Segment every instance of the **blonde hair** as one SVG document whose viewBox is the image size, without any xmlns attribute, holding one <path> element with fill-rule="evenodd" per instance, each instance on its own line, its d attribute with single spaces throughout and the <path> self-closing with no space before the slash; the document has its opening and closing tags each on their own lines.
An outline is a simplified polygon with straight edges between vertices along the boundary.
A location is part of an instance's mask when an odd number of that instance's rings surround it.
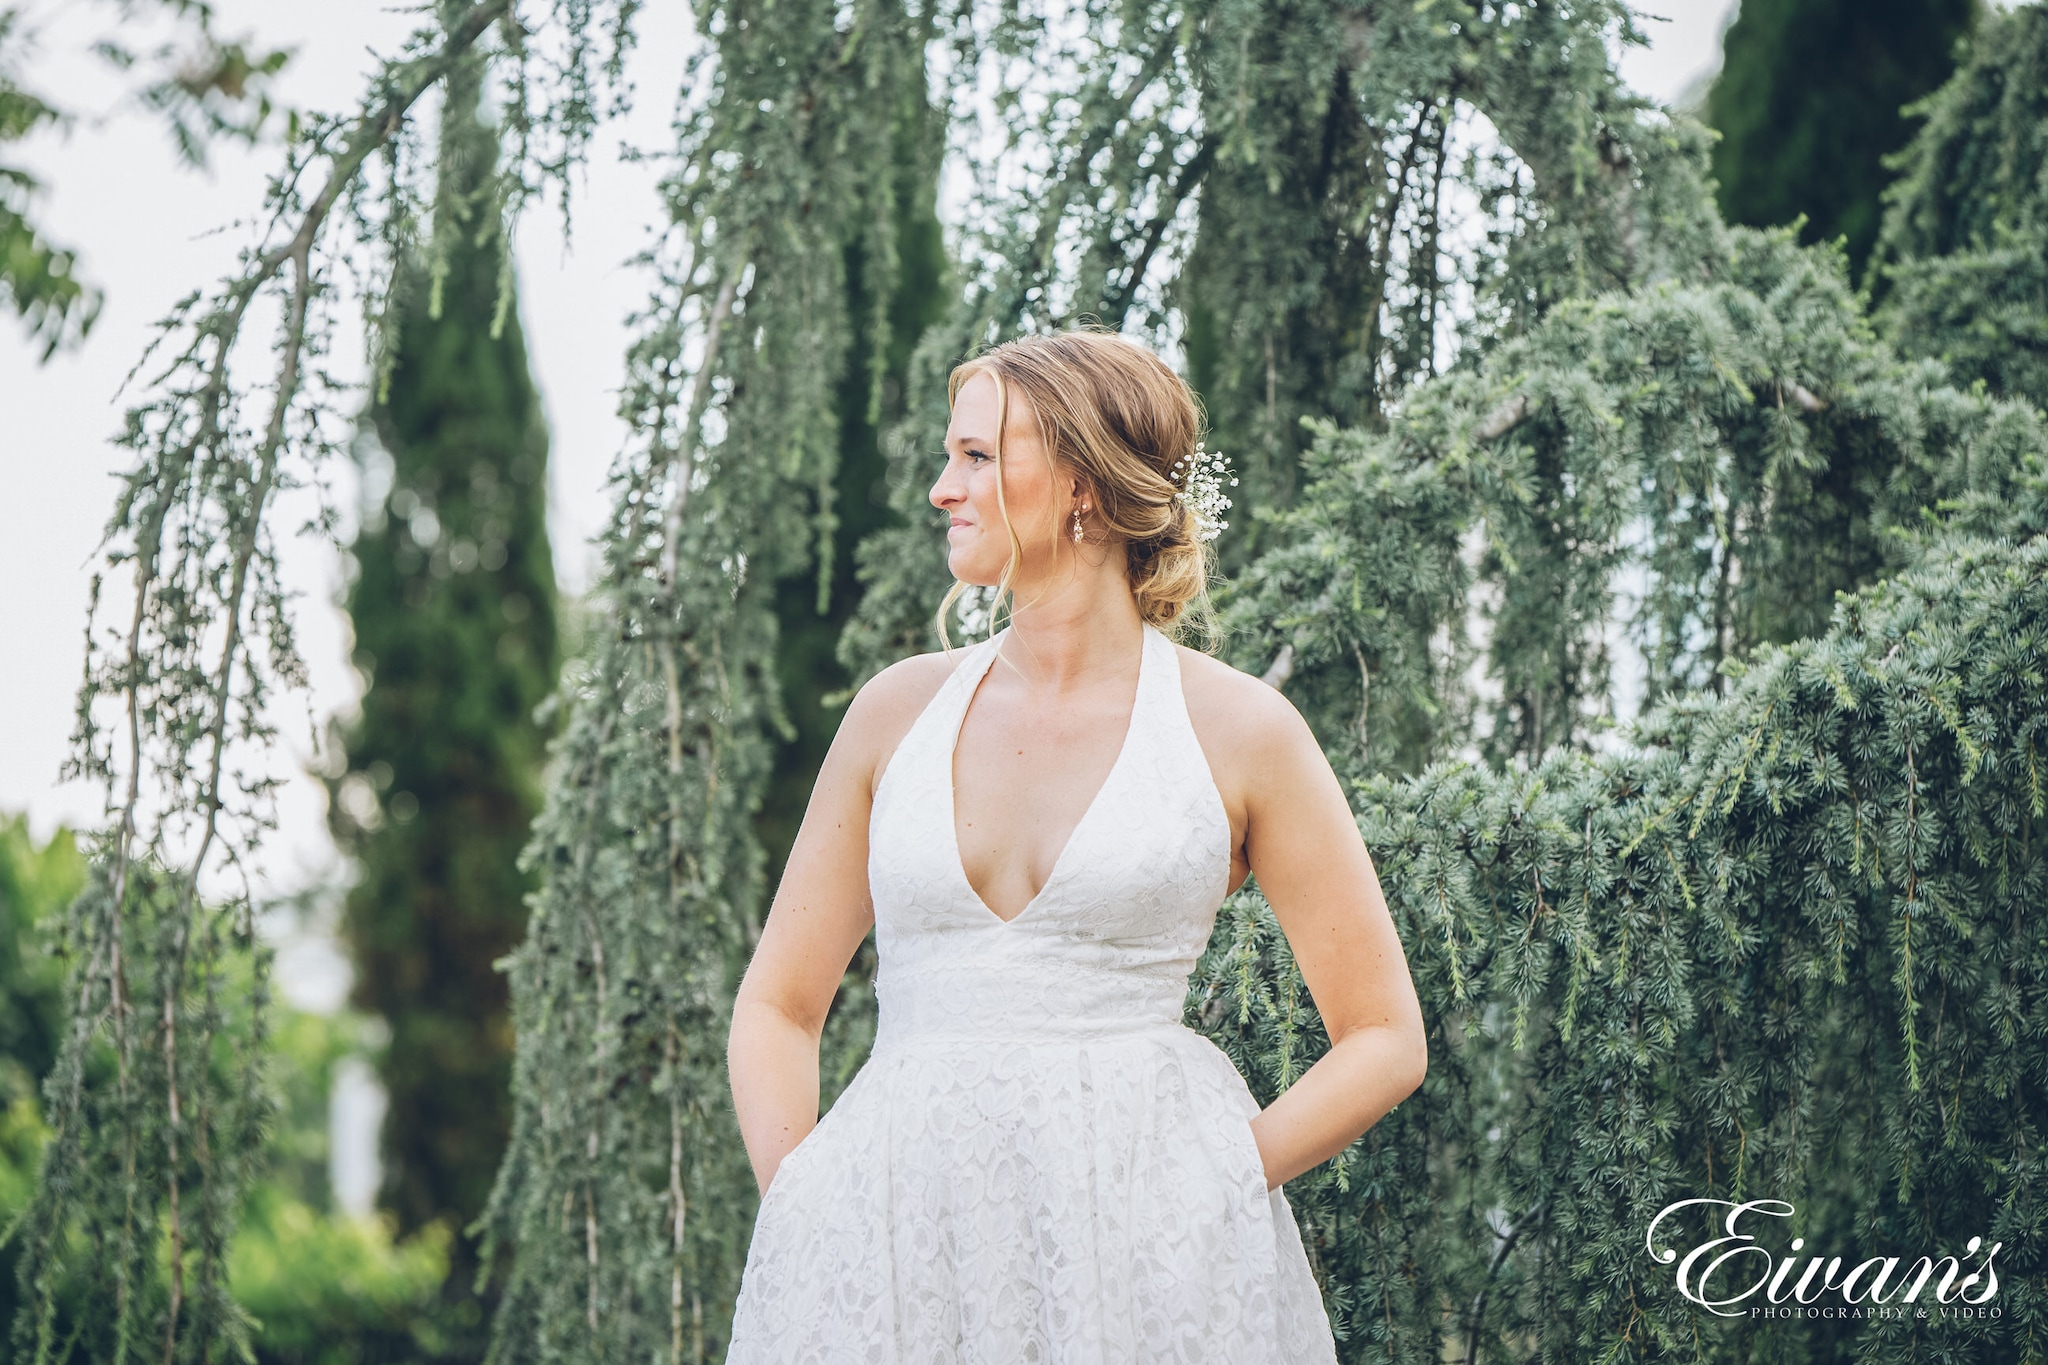
<svg viewBox="0 0 2048 1365">
<path fill-rule="evenodd" d="M 997 388 L 997 498 L 1012 552 L 989 606 L 988 631 L 991 636 L 1022 552 L 1002 491 L 1002 440 L 1012 385 L 1029 398 L 1055 475 L 1063 468 L 1079 476 L 1090 491 L 1092 508 L 1111 535 L 1124 539 L 1127 576 L 1142 620 L 1179 638 L 1191 624 L 1206 630 L 1213 622 L 1206 587 L 1214 569 L 1214 555 L 1171 473 L 1177 461 L 1191 458 L 1203 433 L 1203 413 L 1190 387 L 1152 352 L 1106 329 L 1086 327 L 1062 333 L 1019 337 L 960 363 L 949 376 L 949 404 L 973 375 L 987 372 Z M 937 626 L 942 643 L 951 650 L 945 617 L 969 584 L 956 580 L 937 610 Z"/>
</svg>

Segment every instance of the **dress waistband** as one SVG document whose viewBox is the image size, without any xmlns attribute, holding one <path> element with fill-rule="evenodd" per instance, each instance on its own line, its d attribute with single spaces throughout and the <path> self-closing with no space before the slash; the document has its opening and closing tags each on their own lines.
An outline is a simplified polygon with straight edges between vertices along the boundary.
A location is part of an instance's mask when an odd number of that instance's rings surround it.
<svg viewBox="0 0 2048 1365">
<path fill-rule="evenodd" d="M 892 965 L 877 976 L 878 1023 L 875 1050 L 935 1041 L 1055 1042 L 1181 1031 L 1187 980 L 1184 972 L 1097 968 L 1072 963 L 946 963 Z"/>
</svg>

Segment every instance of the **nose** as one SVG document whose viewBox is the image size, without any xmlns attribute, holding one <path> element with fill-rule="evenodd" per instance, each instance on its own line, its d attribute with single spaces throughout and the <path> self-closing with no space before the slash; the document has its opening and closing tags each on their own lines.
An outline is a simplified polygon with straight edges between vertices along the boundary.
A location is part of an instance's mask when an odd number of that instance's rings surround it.
<svg viewBox="0 0 2048 1365">
<path fill-rule="evenodd" d="M 928 499 L 933 506 L 942 510 L 964 501 L 964 490 L 959 487 L 955 475 L 954 461 L 949 460 L 928 493 Z"/>
</svg>

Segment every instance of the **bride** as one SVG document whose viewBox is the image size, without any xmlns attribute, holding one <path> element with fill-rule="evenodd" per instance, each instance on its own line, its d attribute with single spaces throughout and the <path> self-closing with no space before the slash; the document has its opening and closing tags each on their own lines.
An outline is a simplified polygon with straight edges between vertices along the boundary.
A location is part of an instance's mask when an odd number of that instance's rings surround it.
<svg viewBox="0 0 2048 1365">
<path fill-rule="evenodd" d="M 903 659 L 858 691 L 832 743 L 734 1008 L 728 1055 L 736 1114 L 763 1195 L 736 1307 L 729 1365 L 796 1365 L 800 1362 L 1294 1365 L 1334 1361 L 1332 1334 L 1282 1183 L 1337 1154 L 1422 1083 L 1425 1027 L 1402 949 L 1350 808 L 1310 729 L 1281 693 L 1167 634 L 1204 596 L 1216 507 L 1193 394 L 1157 357 L 1120 336 L 1086 331 L 1012 340 L 956 369 L 943 465 L 929 500 L 948 514 L 949 610 L 966 585 L 992 586 L 1013 602 L 1006 626 L 970 648 Z M 1333 1042 L 1328 1052 L 1262 1112 L 1225 1054 L 1181 1022 L 1187 982 L 1225 895 L 1256 873 Z M 877 933 L 879 1026 L 872 1055 L 823 1119 L 818 1118 L 820 1033 L 844 970 L 871 927 Z"/>
</svg>

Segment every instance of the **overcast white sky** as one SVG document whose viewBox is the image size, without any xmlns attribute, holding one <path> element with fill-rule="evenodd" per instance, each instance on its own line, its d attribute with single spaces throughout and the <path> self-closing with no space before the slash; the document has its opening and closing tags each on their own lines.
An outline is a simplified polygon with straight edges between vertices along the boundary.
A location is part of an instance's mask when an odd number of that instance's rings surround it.
<svg viewBox="0 0 2048 1365">
<path fill-rule="evenodd" d="M 82 655 L 82 626 L 94 553 L 124 460 L 107 439 L 120 424 L 114 393 L 150 335 L 150 324 L 181 294 L 224 273 L 245 236 L 230 224 L 257 209 L 277 148 L 220 149 L 206 172 L 180 165 L 159 122 L 120 103 L 118 81 L 84 50 L 113 7 L 35 0 L 28 7 L 45 40 L 28 79 L 83 115 L 67 132 L 39 134 L 19 154 L 49 187 L 37 202 L 38 218 L 54 239 L 79 249 L 85 275 L 106 291 L 106 308 L 85 345 L 42 365 L 9 318 L 0 324 L 0 812 L 28 810 L 39 838 L 59 823 L 93 823 L 101 813 L 95 790 L 58 784 Z M 566 251 L 553 209 L 533 213 L 519 238 L 520 301 L 533 361 L 551 425 L 551 525 L 563 588 L 575 592 L 590 581 L 588 541 L 605 515 L 604 477 L 622 434 L 613 410 L 628 311 L 645 296 L 639 276 L 620 264 L 637 250 L 657 212 L 653 168 L 620 161 L 621 140 L 661 149 L 691 21 L 680 0 L 652 0 L 640 10 L 640 43 L 630 70 L 641 93 L 634 116 L 600 136 L 577 208 L 574 248 Z M 411 27 L 413 15 L 374 0 L 282 5 L 261 0 L 214 0 L 224 32 L 298 50 L 280 88 L 284 102 L 309 111 L 351 106 L 374 51 L 390 51 Z M 1718 65 L 1718 36 L 1735 0 L 1657 0 L 1638 6 L 1654 46 L 1625 55 L 1624 74 L 1639 89 L 1660 100 L 1675 100 Z M 312 714 L 325 715 L 354 700 L 331 552 L 310 544 L 291 550 L 287 572 L 302 593 L 301 638 L 313 675 Z M 265 879 L 277 890 L 332 875 L 320 788 L 301 774 L 286 789 Z M 286 727 L 292 753 L 282 765 L 296 774 L 310 751 L 304 722 Z"/>
</svg>

